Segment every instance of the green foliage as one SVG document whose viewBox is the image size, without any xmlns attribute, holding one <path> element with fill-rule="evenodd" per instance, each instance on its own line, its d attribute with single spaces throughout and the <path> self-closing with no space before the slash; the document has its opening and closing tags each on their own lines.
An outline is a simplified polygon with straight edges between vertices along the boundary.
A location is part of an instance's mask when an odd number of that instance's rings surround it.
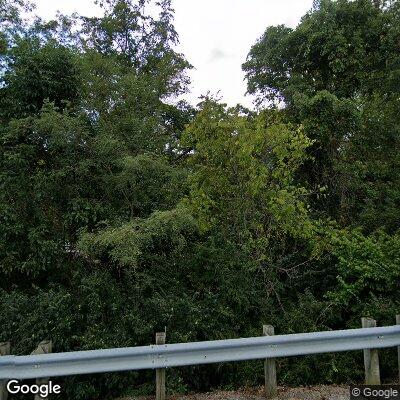
<svg viewBox="0 0 400 400">
<path fill-rule="evenodd" d="M 152 0 L 108 0 L 99 3 L 103 6 L 105 13 L 102 18 L 83 18 L 83 24 L 82 39 L 84 48 L 93 50 L 97 53 L 117 58 L 126 66 L 133 67 L 136 72 L 156 81 L 156 92 L 158 96 L 171 96 L 185 91 L 188 80 L 184 71 L 191 66 L 185 59 L 183 55 L 175 52 L 173 48 L 178 42 L 178 36 L 173 25 L 173 11 L 171 7 L 171 0 L 156 1 Z M 153 14 L 158 14 L 158 19 L 144 12 L 147 7 L 153 9 Z"/>
<path fill-rule="evenodd" d="M 337 233 L 332 237 L 333 254 L 338 258 L 338 285 L 334 291 L 327 292 L 327 296 L 342 307 L 355 309 L 359 309 L 361 313 L 369 313 L 368 308 L 364 305 L 386 297 L 395 299 L 399 289 L 400 265 L 400 239 L 398 235 L 391 236 L 380 231 L 368 236 L 364 236 L 358 231 L 353 230 Z"/>
<path fill-rule="evenodd" d="M 393 74 L 398 68 L 398 56 L 397 45 L 394 39 L 398 33 L 398 7 L 395 2 L 387 7 L 381 9 L 376 7 L 371 0 L 335 0 L 322 1 L 319 6 L 305 15 L 297 28 L 293 30 L 282 26 L 268 28 L 264 34 L 252 48 L 243 67 L 247 75 L 249 92 L 258 94 L 260 103 L 263 99 L 282 99 L 290 105 L 294 93 L 301 92 L 309 96 L 324 89 L 339 97 L 356 98 L 362 93 L 369 93 L 378 87 L 382 88 L 382 80 L 387 81 L 387 74 Z"/>
<path fill-rule="evenodd" d="M 58 271 L 69 256 L 64 251 L 76 237 L 79 224 L 96 220 L 96 213 L 101 207 L 99 202 L 81 199 L 90 191 L 90 185 L 85 186 L 87 169 L 84 159 L 87 155 L 84 144 L 88 139 L 89 133 L 84 117 L 71 115 L 68 111 L 61 113 L 51 103 L 46 103 L 40 115 L 11 121 L 2 133 L 0 184 L 7 190 L 1 192 L 2 215 L 1 233 L 2 239 L 1 256 L 3 273 L 19 273 L 24 271 L 29 276 L 36 276 Z"/>
<path fill-rule="evenodd" d="M 167 329 L 168 342 L 185 342 L 260 335 L 262 324 L 271 323 L 281 334 L 358 327 L 362 316 L 375 317 L 379 325 L 392 324 L 399 307 L 400 244 L 399 101 L 399 2 L 360 0 L 316 1 L 297 28 L 270 27 L 252 48 L 244 67 L 248 80 L 248 91 L 257 95 L 257 103 L 279 102 L 281 106 L 251 112 L 240 106 L 231 109 L 207 97 L 196 109 L 175 97 L 187 90 L 187 60 L 174 50 L 178 40 L 170 0 L 105 0 L 103 18 L 61 17 L 54 21 L 24 21 L 22 15 L 30 4 L 0 0 L 0 326 L 0 341 L 12 339 L 15 354 L 29 354 L 42 339 L 52 339 L 56 352 L 152 344 L 155 332 Z M 360 382 L 363 373 L 361 353 L 303 357 L 279 362 L 279 381 L 285 384 Z M 173 392 L 262 384 L 262 363 L 249 362 L 174 369 L 167 378 Z M 152 394 L 153 373 L 149 371 L 64 378 L 65 399 L 111 399 L 121 395 Z M 381 360 L 385 380 L 393 379 L 394 355 L 386 351 Z"/>
<path fill-rule="evenodd" d="M 171 251 L 180 253 L 185 247 L 188 238 L 194 235 L 196 231 L 195 220 L 183 209 L 153 213 L 150 217 L 144 220 L 138 219 L 119 227 L 106 230 L 96 234 L 85 234 L 81 237 L 80 246 L 83 252 L 97 258 L 105 257 L 109 257 L 111 261 L 122 267 L 126 267 L 134 270 L 138 268 L 142 262 L 146 264 L 146 256 L 149 256 L 149 260 L 157 259 L 158 256 L 163 257 Z M 151 252 L 152 249 L 161 253 Z"/>
<path fill-rule="evenodd" d="M 188 159 L 192 172 L 189 180 L 190 194 L 186 201 L 201 224 L 202 230 L 207 230 L 216 225 L 221 227 L 221 223 L 244 237 L 250 232 L 270 236 L 274 225 L 279 225 L 284 231 L 293 235 L 306 236 L 311 229 L 303 199 L 308 192 L 294 183 L 294 175 L 306 158 L 305 149 L 310 146 L 311 142 L 300 129 L 280 124 L 267 126 L 263 116 L 257 118 L 240 116 L 236 110 L 225 110 L 221 105 L 208 101 L 182 136 L 182 145 L 194 148 L 194 155 Z"/>
<path fill-rule="evenodd" d="M 8 66 L 2 81 L 2 93 L 1 98 L 3 105 L 1 119 L 31 115 L 38 113 L 47 99 L 60 108 L 65 107 L 67 102 L 74 104 L 77 100 L 80 88 L 78 66 L 73 52 L 53 41 L 41 45 L 38 39 L 20 39 L 16 46 L 11 49 L 8 55 Z"/>
<path fill-rule="evenodd" d="M 379 228 L 384 228 L 387 232 L 394 233 L 398 231 L 400 218 L 399 210 L 400 192 L 400 167 L 398 153 L 400 142 L 400 128 L 398 111 L 399 103 L 398 94 L 382 95 L 375 94 L 367 99 L 363 105 L 361 117 L 362 124 L 361 129 L 356 130 L 351 141 L 346 144 L 346 151 L 337 164 L 338 173 L 343 176 L 342 185 L 341 217 L 346 224 L 359 225 L 363 227 L 365 232 L 372 232 Z"/>
<path fill-rule="evenodd" d="M 303 124 L 306 135 L 314 141 L 314 145 L 308 149 L 312 159 L 305 164 L 301 174 L 301 181 L 314 193 L 312 205 L 317 214 L 337 219 L 343 227 L 348 225 L 362 227 L 369 232 L 381 227 L 394 233 L 399 227 L 399 215 L 395 208 L 399 209 L 398 180 L 398 158 L 394 153 L 399 146 L 399 117 L 393 111 L 398 109 L 398 86 L 399 59 L 398 44 L 394 38 L 399 36 L 400 16 L 398 2 L 388 2 L 379 6 L 370 0 L 320 1 L 310 12 L 305 15 L 296 29 L 281 27 L 270 27 L 252 48 L 243 67 L 248 78 L 248 92 L 257 94 L 257 101 L 260 105 L 265 100 L 280 101 L 284 103 L 288 120 Z"/>
</svg>

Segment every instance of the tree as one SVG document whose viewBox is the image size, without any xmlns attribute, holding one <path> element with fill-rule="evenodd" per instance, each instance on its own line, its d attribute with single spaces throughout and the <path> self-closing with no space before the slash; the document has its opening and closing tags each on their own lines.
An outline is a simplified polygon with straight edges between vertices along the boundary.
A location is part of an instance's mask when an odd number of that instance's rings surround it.
<svg viewBox="0 0 400 400">
<path fill-rule="evenodd" d="M 137 14 L 137 19 L 146 21 L 146 29 L 126 25 L 129 45 L 126 49 L 111 46 L 102 51 L 95 48 L 109 34 L 117 44 L 121 37 L 120 22 L 140 11 L 134 2 L 115 2 L 103 18 L 83 24 L 83 30 L 79 31 L 79 17 L 46 22 L 34 19 L 33 25 L 19 26 L 18 14 L 13 11 L 15 30 L 2 25 L 2 37 L 7 37 L 1 56 L 2 70 L 0 90 L 0 210 L 0 287 L 3 310 L 0 319 L 4 327 L 2 338 L 19 335 L 17 352 L 27 355 L 42 337 L 52 337 L 59 351 L 77 349 L 128 345 L 134 331 L 140 343 L 147 343 L 152 327 L 153 318 L 144 325 L 138 319 L 139 304 L 132 303 L 131 295 L 136 284 L 134 276 L 121 285 L 121 270 L 117 265 L 106 271 L 78 248 L 81 235 L 85 231 L 104 236 L 111 229 L 120 230 L 142 218 L 144 227 L 150 225 L 153 219 L 145 220 L 158 210 L 163 215 L 173 209 L 183 193 L 186 171 L 175 162 L 176 155 L 174 148 L 182 127 L 191 117 L 193 110 L 182 103 L 175 105 L 164 102 L 186 89 L 184 72 L 188 64 L 173 48 L 176 38 L 172 24 L 172 13 L 167 2 L 163 2 L 160 20 Z M 99 385 L 80 379 L 68 395 L 75 398 L 100 395 L 106 391 Z M 113 334 L 104 322 L 104 314 L 120 320 L 122 309 L 130 303 L 126 322 L 114 324 L 116 330 Z M 133 51 L 135 40 L 141 47 L 140 54 Z M 105 386 L 111 391 L 116 380 L 111 379 Z M 154 278 L 149 272 L 143 281 L 143 285 Z M 48 309 L 46 321 L 41 317 L 43 308 Z M 151 46 L 157 42 L 157 52 Z M 148 302 L 143 309 L 153 307 Z"/>
<path fill-rule="evenodd" d="M 151 344 L 155 331 L 167 328 L 171 343 L 260 335 L 261 324 L 271 322 L 279 332 L 288 333 L 358 327 L 360 315 L 371 309 L 383 324 L 390 322 L 398 306 L 399 248 L 399 51 L 399 3 L 361 0 L 318 0 L 296 29 L 270 27 L 251 51 L 246 66 L 250 91 L 257 93 L 260 107 L 264 100 L 279 102 L 280 106 L 251 111 L 241 106 L 229 108 L 206 96 L 196 108 L 176 97 L 187 89 L 187 60 L 175 50 L 177 40 L 170 1 L 130 0 L 104 0 L 104 17 L 59 16 L 53 21 L 22 22 L 24 2 L 1 2 L 0 161 L 0 341 L 14 338 L 16 354 L 29 354 L 42 338 L 51 337 L 57 352 Z M 257 363 L 244 363 L 172 370 L 169 379 L 172 391 L 199 390 L 262 383 Z M 150 393 L 151 372 L 66 377 L 64 397 L 78 400 Z M 357 381 L 363 375 L 362 365 L 347 355 L 326 355 L 283 363 L 285 384 Z M 384 360 L 384 367 L 393 372 L 394 358 Z"/>
<path fill-rule="evenodd" d="M 397 45 L 394 39 L 398 33 L 398 6 L 394 4 L 384 9 L 377 9 L 370 0 L 359 0 L 355 1 L 339 0 L 337 1 L 324 1 L 315 9 L 304 16 L 295 30 L 283 26 L 269 27 L 263 35 L 250 51 L 247 60 L 243 65 L 248 81 L 248 92 L 258 95 L 258 101 L 267 100 L 282 100 L 289 106 L 293 105 L 293 97 L 297 92 L 312 96 L 319 91 L 325 90 L 340 98 L 358 99 L 362 96 L 383 88 L 381 79 L 397 70 L 392 61 L 398 58 Z"/>
<path fill-rule="evenodd" d="M 363 216 L 379 215 L 377 192 L 383 192 L 386 204 L 398 204 L 398 193 L 391 188 L 397 183 L 398 170 L 396 157 L 391 150 L 399 147 L 397 130 L 398 118 L 387 110 L 396 108 L 399 88 L 398 81 L 398 44 L 395 38 L 399 36 L 399 9 L 397 1 L 378 6 L 369 0 L 320 1 L 304 18 L 295 30 L 284 27 L 269 27 L 257 43 L 253 46 L 243 67 L 247 75 L 249 92 L 256 94 L 259 104 L 266 100 L 283 102 L 288 119 L 304 125 L 305 133 L 315 141 L 309 152 L 313 161 L 309 162 L 302 171 L 301 178 L 315 194 L 314 203 L 316 211 L 334 218 L 343 225 L 352 224 L 364 227 L 368 230 L 384 227 L 389 230 L 398 229 L 398 215 L 391 213 L 390 220 L 376 218 L 367 222 Z M 368 186 L 359 187 L 361 168 L 370 175 Z M 380 176 L 372 172 L 378 164 L 388 166 Z M 353 207 L 355 201 L 358 205 Z"/>
</svg>

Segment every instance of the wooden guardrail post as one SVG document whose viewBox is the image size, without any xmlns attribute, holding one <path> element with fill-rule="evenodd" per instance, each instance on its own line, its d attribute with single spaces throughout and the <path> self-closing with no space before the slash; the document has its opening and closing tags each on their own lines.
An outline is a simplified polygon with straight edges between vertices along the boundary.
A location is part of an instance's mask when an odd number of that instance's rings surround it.
<svg viewBox="0 0 400 400">
<path fill-rule="evenodd" d="M 370 385 L 381 385 L 380 374 L 378 349 L 363 349 L 364 356 L 365 378 L 365 384 Z M 376 321 L 370 318 L 362 318 L 362 328 L 369 328 L 377 326 Z"/>
<path fill-rule="evenodd" d="M 268 399 L 276 398 L 277 394 L 277 384 L 276 367 L 276 363 L 274 358 L 266 358 L 264 362 L 265 386 L 265 394 Z M 263 336 L 274 336 L 274 327 L 270 325 L 263 325 Z"/>
<path fill-rule="evenodd" d="M 166 377 L 165 372 L 166 374 L 165 368 L 158 368 L 160 369 L 156 369 L 156 400 L 165 400 L 166 394 Z M 156 345 L 164 345 L 166 341 L 166 333 L 164 332 L 159 332 L 157 333 L 156 334 Z"/>
<path fill-rule="evenodd" d="M 32 355 L 47 354 L 52 352 L 52 342 L 48 340 L 47 340 L 40 342 L 37 348 L 31 353 Z M 36 380 L 36 384 L 39 385 L 47 384 L 49 380 L 49 378 L 39 378 Z M 41 398 L 39 394 L 35 394 L 34 400 L 45 400 L 48 398 Z"/>
<path fill-rule="evenodd" d="M 399 380 L 399 384 L 400 382 L 400 346 L 397 347 L 398 357 L 398 366 Z M 398 315 L 396 315 L 396 324 L 399 325 L 400 325 L 400 314 Z"/>
<path fill-rule="evenodd" d="M 0 400 L 7 400 L 8 396 L 8 393 L 6 388 L 7 380 L 0 380 Z M 4 342 L 0 343 L 0 356 L 5 356 L 10 354 L 10 342 Z"/>
</svg>

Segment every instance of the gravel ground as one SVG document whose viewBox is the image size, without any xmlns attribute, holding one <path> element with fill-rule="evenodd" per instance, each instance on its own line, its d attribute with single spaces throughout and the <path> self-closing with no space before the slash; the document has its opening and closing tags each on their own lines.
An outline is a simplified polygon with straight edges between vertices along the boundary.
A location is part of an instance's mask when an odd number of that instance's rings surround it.
<svg viewBox="0 0 400 400">
<path fill-rule="evenodd" d="M 316 386 L 314 387 L 305 387 L 295 388 L 279 387 L 277 400 L 349 400 L 349 390 L 348 386 Z M 166 400 L 265 400 L 263 393 L 263 388 L 257 389 L 245 389 L 238 391 L 221 391 L 199 394 L 169 396 Z M 154 400 L 154 397 L 137 397 L 135 398 L 124 398 L 118 400 Z"/>
</svg>

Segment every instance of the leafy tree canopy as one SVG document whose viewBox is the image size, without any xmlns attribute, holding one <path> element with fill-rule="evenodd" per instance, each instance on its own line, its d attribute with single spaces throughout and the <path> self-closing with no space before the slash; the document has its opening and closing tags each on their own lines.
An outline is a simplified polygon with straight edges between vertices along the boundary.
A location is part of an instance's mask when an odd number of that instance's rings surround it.
<svg viewBox="0 0 400 400">
<path fill-rule="evenodd" d="M 188 61 L 176 49 L 177 41 L 171 0 L 106 0 L 99 2 L 105 14 L 97 18 L 58 15 L 53 22 L 34 17 L 31 5 L 22 0 L 0 0 L 0 326 L 0 341 L 13 340 L 14 354 L 29 354 L 43 338 L 52 338 L 56 352 L 142 345 L 153 342 L 155 332 L 167 328 L 170 343 L 260 335 L 261 324 L 272 323 L 279 334 L 358 327 L 361 315 L 379 319 L 379 325 L 392 324 L 399 307 L 400 204 L 399 111 L 400 66 L 399 53 L 399 1 L 357 0 L 317 0 L 295 29 L 283 26 L 269 27 L 252 48 L 244 65 L 250 93 L 256 94 L 258 109 L 252 112 L 239 105 L 233 109 L 207 96 L 195 107 L 178 98 L 188 89 Z M 345 353 L 286 361 L 281 364 L 283 384 L 297 384 L 360 381 L 364 373 L 361 360 Z M 261 384 L 263 377 L 257 362 L 170 370 L 169 384 L 172 391 L 207 390 L 218 387 Z M 81 400 L 153 393 L 152 371 L 66 378 L 64 398 Z M 382 360 L 382 373 L 391 380 L 397 361 L 392 353 Z"/>
</svg>

